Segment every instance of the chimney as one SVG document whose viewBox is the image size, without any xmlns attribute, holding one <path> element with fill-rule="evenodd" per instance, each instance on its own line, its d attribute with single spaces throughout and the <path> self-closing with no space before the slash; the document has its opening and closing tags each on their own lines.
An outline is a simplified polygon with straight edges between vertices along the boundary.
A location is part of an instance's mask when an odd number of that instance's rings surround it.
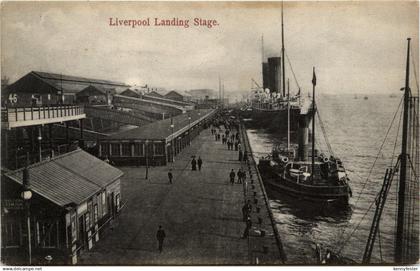
<svg viewBox="0 0 420 271">
<path fill-rule="evenodd" d="M 281 90 L 281 58 L 279 57 L 272 57 L 268 58 L 268 83 L 270 90 L 271 93 L 276 92 L 280 92 Z"/>
<path fill-rule="evenodd" d="M 269 64 L 267 62 L 263 62 L 265 63 L 262 63 L 262 67 L 263 83 L 263 89 L 269 88 Z"/>
<path fill-rule="evenodd" d="M 308 144 L 309 124 L 309 116 L 306 114 L 303 114 L 299 115 L 299 119 L 298 140 L 298 160 L 301 161 L 307 161 L 308 157 Z"/>
</svg>

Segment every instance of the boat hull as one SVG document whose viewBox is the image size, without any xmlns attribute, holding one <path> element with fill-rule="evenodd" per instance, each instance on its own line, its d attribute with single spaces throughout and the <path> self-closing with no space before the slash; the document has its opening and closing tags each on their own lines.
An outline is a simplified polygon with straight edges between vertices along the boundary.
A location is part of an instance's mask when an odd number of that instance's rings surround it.
<svg viewBox="0 0 420 271">
<path fill-rule="evenodd" d="M 266 186 L 271 189 L 281 193 L 285 193 L 294 197 L 308 201 L 315 202 L 337 204 L 343 205 L 347 205 L 349 201 L 350 193 L 348 185 L 329 187 L 313 186 L 305 185 L 294 182 L 284 178 L 269 168 L 264 166 L 259 165 L 259 170 L 263 181 Z"/>
<path fill-rule="evenodd" d="M 253 128 L 264 128 L 268 130 L 268 132 L 279 134 L 287 134 L 288 118 L 288 113 L 286 109 L 282 110 L 269 110 L 263 109 L 253 108 L 250 115 L 251 119 L 248 123 Z M 290 130 L 291 134 L 297 134 L 299 126 L 299 119 L 301 115 L 300 108 L 291 108 L 290 111 Z"/>
</svg>

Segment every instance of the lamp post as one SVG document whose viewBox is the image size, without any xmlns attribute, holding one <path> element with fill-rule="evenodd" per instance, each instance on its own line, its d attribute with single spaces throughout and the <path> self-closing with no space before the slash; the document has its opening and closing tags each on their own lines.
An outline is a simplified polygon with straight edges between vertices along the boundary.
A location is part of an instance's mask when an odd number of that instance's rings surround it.
<svg viewBox="0 0 420 271">
<path fill-rule="evenodd" d="M 43 161 L 42 160 L 42 141 L 41 143 L 42 139 L 42 128 L 40 125 L 38 128 L 38 138 L 37 136 L 38 142 L 38 146 L 39 158 L 39 162 Z"/>
<path fill-rule="evenodd" d="M 172 115 L 171 118 L 171 126 L 170 124 L 172 135 L 172 145 L 171 143 L 172 147 L 172 161 L 174 164 L 175 159 L 174 158 L 175 154 L 174 143 L 175 145 L 174 134 L 174 125 Z"/>
<path fill-rule="evenodd" d="M 145 150 L 146 166 L 146 172 L 145 179 L 148 180 L 148 170 L 149 166 L 148 161 L 148 143 L 149 143 L 147 139 L 145 142 Z"/>
<path fill-rule="evenodd" d="M 24 200 L 25 204 L 26 214 L 27 226 L 28 246 L 28 255 L 29 265 L 33 264 L 32 263 L 31 246 L 31 239 L 30 218 L 30 202 L 29 202 L 32 197 L 32 192 L 30 191 L 30 187 L 29 172 L 27 166 L 23 171 L 23 190 L 21 193 L 21 198 Z"/>
<path fill-rule="evenodd" d="M 189 113 L 188 118 L 189 123 L 188 130 L 188 141 L 190 146 L 191 143 L 191 116 Z"/>
</svg>

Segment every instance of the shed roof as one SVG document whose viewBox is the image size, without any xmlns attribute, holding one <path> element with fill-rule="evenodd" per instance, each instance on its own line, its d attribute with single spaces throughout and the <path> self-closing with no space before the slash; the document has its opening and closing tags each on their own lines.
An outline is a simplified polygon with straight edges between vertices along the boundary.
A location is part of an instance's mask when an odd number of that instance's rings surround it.
<svg viewBox="0 0 420 271">
<path fill-rule="evenodd" d="M 79 92 L 91 84 L 93 86 L 114 89 L 118 92 L 120 92 L 130 86 L 120 82 L 105 80 L 94 79 L 81 77 L 72 76 L 50 73 L 36 71 L 32 71 L 31 74 L 35 75 L 35 76 L 59 90 L 63 89 L 64 93 L 75 93 Z"/>
<path fill-rule="evenodd" d="M 107 184 L 111 183 L 122 176 L 122 172 L 97 158 L 79 149 L 72 152 L 56 157 L 49 161 L 45 161 L 32 165 L 28 167 L 31 187 L 32 191 L 58 205 L 63 207 L 71 203 L 80 204 L 103 189 Z M 22 185 L 23 172 L 23 168 L 5 174 L 5 176 Z"/>
<path fill-rule="evenodd" d="M 141 127 L 113 135 L 108 137 L 103 140 L 112 139 L 112 140 L 119 139 L 155 139 L 162 140 L 168 138 L 172 133 L 171 122 L 171 118 L 168 119 L 157 121 Z M 178 115 L 172 118 L 174 126 L 174 133 L 186 127 L 191 123 L 207 115 L 214 110 L 208 109 L 199 109 L 197 110 L 193 110 L 188 113 Z M 189 116 L 191 116 L 191 120 L 187 120 Z"/>
<path fill-rule="evenodd" d="M 169 92 L 164 96 L 166 97 L 175 96 L 179 97 L 183 97 L 183 95 L 176 91 L 173 90 Z"/>
<path fill-rule="evenodd" d="M 111 94 L 115 94 L 115 89 L 105 88 L 106 87 L 96 85 L 96 86 L 89 85 L 81 91 L 76 94 L 78 96 L 83 96 L 102 95 L 106 95 L 107 92 Z"/>
</svg>

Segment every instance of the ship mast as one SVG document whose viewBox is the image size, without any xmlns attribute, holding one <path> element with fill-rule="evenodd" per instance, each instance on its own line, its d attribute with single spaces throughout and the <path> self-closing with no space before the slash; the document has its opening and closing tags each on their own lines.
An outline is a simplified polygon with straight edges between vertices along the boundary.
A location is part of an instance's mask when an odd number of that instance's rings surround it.
<svg viewBox="0 0 420 271">
<path fill-rule="evenodd" d="M 312 81 L 313 87 L 313 92 L 312 111 L 313 115 L 312 122 L 312 154 L 311 173 L 311 177 L 312 183 L 313 185 L 314 178 L 315 158 L 315 120 L 316 114 L 315 109 L 316 111 L 315 102 L 315 90 L 316 82 L 315 67 L 313 67 L 313 77 Z"/>
<path fill-rule="evenodd" d="M 404 93 L 404 103 L 403 120 L 402 143 L 402 147 L 400 157 L 400 177 L 399 181 L 398 202 L 397 225 L 396 236 L 395 259 L 395 263 L 400 264 L 404 262 L 403 255 L 403 240 L 404 220 L 405 198 L 407 159 L 407 149 L 408 127 L 408 112 L 410 91 L 409 84 L 409 72 L 410 68 L 409 64 L 410 52 L 410 38 L 408 38 L 407 54 L 406 71 L 406 75 Z"/>
<path fill-rule="evenodd" d="M 282 32 L 281 30 L 282 36 L 282 72 L 282 84 L 283 98 L 285 95 L 285 64 L 284 60 L 285 54 L 284 55 L 285 50 L 284 45 L 284 32 L 283 15 L 283 2 L 282 0 L 281 13 L 281 24 Z"/>
<path fill-rule="evenodd" d="M 288 110 L 287 117 L 288 115 L 287 130 L 287 149 L 289 152 L 290 146 L 290 99 L 289 80 L 288 78 L 287 85 L 287 90 L 288 102 L 287 107 L 288 105 Z"/>
</svg>

